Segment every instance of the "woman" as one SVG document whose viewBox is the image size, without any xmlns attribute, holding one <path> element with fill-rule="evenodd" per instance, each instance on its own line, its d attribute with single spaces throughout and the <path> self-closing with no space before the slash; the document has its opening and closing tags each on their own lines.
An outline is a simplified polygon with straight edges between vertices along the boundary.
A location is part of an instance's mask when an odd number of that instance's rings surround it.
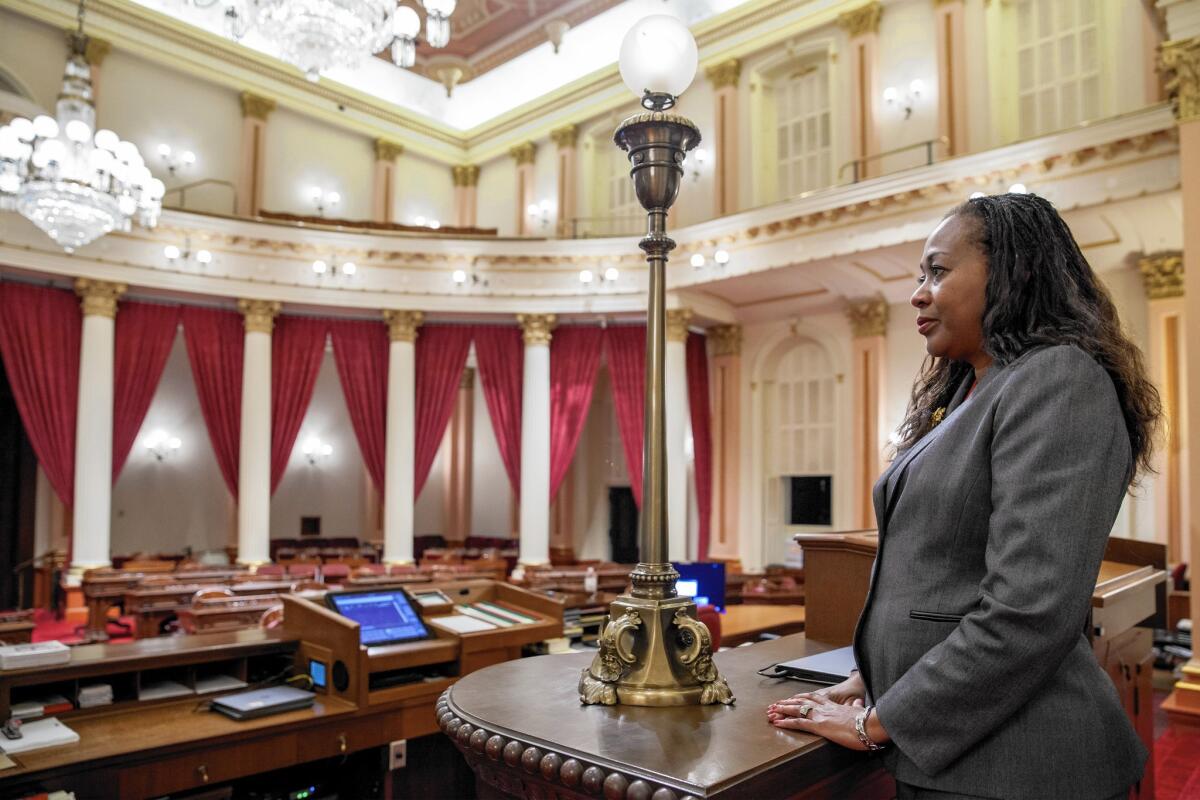
<svg viewBox="0 0 1200 800">
<path fill-rule="evenodd" d="M 1140 778 L 1147 754 L 1124 713 L 1114 686 L 1095 658 L 1085 635 L 1090 600 L 1105 544 L 1125 492 L 1148 464 L 1161 409 L 1157 392 L 1146 378 L 1140 353 L 1121 331 L 1115 308 L 1052 204 L 1034 195 L 1008 194 L 971 200 L 953 210 L 927 239 L 912 303 L 929 358 L 915 383 L 896 457 L 872 493 L 880 541 L 871 587 L 853 640 L 859 671 L 837 686 L 791 697 L 767 708 L 768 721 L 780 728 L 813 732 L 852 749 L 881 749 L 885 765 L 896 778 L 899 798 L 1042 798 L 1090 800 L 1124 796 Z"/>
</svg>

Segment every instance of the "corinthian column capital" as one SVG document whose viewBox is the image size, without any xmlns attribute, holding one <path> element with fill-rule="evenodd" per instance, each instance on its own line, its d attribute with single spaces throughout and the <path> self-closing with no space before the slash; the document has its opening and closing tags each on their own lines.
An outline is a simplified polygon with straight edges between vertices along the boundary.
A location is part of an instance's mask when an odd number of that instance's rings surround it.
<svg viewBox="0 0 1200 800">
<path fill-rule="evenodd" d="M 1181 123 L 1200 120 L 1200 36 L 1186 39 L 1165 42 L 1161 47 L 1158 67 L 1169 75 L 1166 88 L 1171 95 L 1177 120 Z"/>
<path fill-rule="evenodd" d="M 742 326 L 734 324 L 715 326 L 708 329 L 707 336 L 713 356 L 733 356 L 740 355 L 742 340 Z"/>
<path fill-rule="evenodd" d="M 75 293 L 81 298 L 81 308 L 84 316 L 101 316 L 114 319 L 117 312 L 117 301 L 126 292 L 127 288 L 126 284 L 95 280 L 86 278 L 77 278 L 74 284 Z"/>
<path fill-rule="evenodd" d="M 1139 258 L 1137 264 L 1142 275 L 1147 298 L 1153 300 L 1180 297 L 1184 296 L 1184 265 L 1182 253 L 1178 251 L 1172 251 L 1152 254 Z"/>
<path fill-rule="evenodd" d="M 667 309 L 666 314 L 666 337 L 668 342 L 685 342 L 688 335 L 688 329 L 693 313 L 690 308 L 680 308 L 676 309 Z"/>
<path fill-rule="evenodd" d="M 244 317 L 244 327 L 246 333 L 257 332 L 269 334 L 273 332 L 274 319 L 281 310 L 281 303 L 277 301 L 242 299 L 238 300 L 238 308 Z"/>
<path fill-rule="evenodd" d="M 522 329 L 525 345 L 549 345 L 552 338 L 552 331 L 557 317 L 553 314 L 517 314 L 517 320 Z"/>
<path fill-rule="evenodd" d="M 888 318 L 888 307 L 886 302 L 882 297 L 858 302 L 852 302 L 847 306 L 845 313 L 851 324 L 854 337 L 859 338 L 885 335 Z"/>
<path fill-rule="evenodd" d="M 396 310 L 384 310 L 383 315 L 385 320 L 388 325 L 390 341 L 415 342 L 418 334 L 418 329 L 424 320 L 422 311 Z"/>
</svg>

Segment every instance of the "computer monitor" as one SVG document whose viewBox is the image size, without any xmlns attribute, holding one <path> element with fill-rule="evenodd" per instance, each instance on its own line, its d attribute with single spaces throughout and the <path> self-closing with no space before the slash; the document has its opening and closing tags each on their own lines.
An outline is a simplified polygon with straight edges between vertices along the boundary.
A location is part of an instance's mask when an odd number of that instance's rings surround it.
<svg viewBox="0 0 1200 800">
<path fill-rule="evenodd" d="M 360 643 L 369 646 L 406 642 L 430 638 L 430 634 L 403 588 L 381 590 L 331 592 L 326 595 L 326 602 L 329 607 L 360 625 Z"/>
<path fill-rule="evenodd" d="M 692 597 L 698 605 L 712 605 L 723 613 L 725 609 L 725 564 L 721 562 L 672 562 L 680 577 L 675 585 L 678 594 Z"/>
</svg>

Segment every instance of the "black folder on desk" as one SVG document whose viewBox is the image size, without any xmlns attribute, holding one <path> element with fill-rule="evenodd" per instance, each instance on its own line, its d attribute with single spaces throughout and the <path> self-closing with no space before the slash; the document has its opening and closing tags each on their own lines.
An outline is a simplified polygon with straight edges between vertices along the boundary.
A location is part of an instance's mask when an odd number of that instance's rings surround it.
<svg viewBox="0 0 1200 800">
<path fill-rule="evenodd" d="M 845 680 L 856 667 L 853 647 L 849 646 L 780 663 L 775 665 L 775 676 L 813 683 L 833 685 Z"/>
<path fill-rule="evenodd" d="M 243 720 L 311 707 L 315 697 L 314 693 L 287 686 L 279 686 L 228 695 L 215 699 L 211 703 L 211 708 L 234 719 Z"/>
</svg>

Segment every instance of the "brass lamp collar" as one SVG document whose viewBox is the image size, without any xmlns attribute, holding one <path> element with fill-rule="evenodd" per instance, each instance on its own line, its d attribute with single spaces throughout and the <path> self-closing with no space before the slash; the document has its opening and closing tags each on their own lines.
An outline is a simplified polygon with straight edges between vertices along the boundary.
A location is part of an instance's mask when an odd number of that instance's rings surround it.
<svg viewBox="0 0 1200 800">
<path fill-rule="evenodd" d="M 664 111 L 672 107 L 676 104 L 677 98 L 669 93 L 659 92 L 653 92 L 646 88 L 641 99 L 641 104 L 644 108 L 654 111 Z"/>
</svg>

